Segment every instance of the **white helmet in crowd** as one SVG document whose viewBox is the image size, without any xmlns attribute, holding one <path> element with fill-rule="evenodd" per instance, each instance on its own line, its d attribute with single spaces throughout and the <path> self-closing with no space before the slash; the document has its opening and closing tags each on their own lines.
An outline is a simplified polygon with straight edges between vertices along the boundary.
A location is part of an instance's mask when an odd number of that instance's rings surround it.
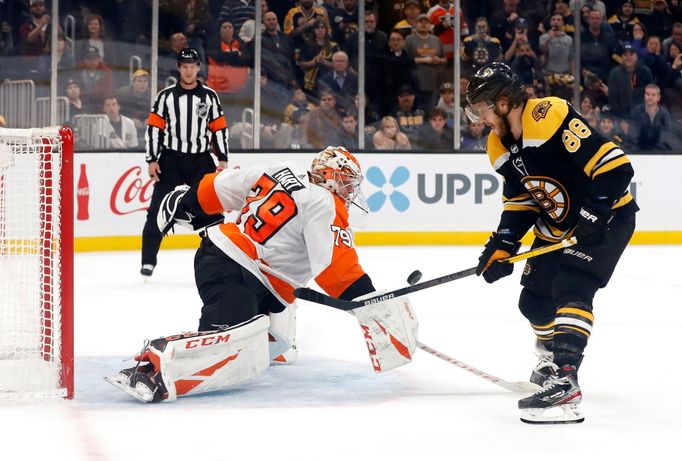
<svg viewBox="0 0 682 461">
<path fill-rule="evenodd" d="M 360 165 L 356 158 L 344 147 L 340 146 L 329 146 L 317 154 L 312 163 L 311 172 L 311 178 L 312 182 L 331 191 L 336 194 L 346 202 L 346 207 L 348 207 L 360 193 L 360 186 L 363 179 Z"/>
</svg>

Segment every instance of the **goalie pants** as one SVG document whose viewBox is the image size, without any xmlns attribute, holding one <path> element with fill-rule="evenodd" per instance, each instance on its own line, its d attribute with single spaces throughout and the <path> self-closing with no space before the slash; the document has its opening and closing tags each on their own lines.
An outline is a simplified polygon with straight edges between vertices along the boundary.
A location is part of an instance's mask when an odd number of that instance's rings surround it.
<svg viewBox="0 0 682 461">
<path fill-rule="evenodd" d="M 186 184 L 192 186 L 199 182 L 205 174 L 215 172 L 216 166 L 214 161 L 209 152 L 194 154 L 186 154 L 169 150 L 164 150 L 159 159 L 159 164 L 161 171 L 159 175 L 159 181 L 155 184 L 142 235 L 142 254 L 141 263 L 156 266 L 158 253 L 162 238 L 157 222 L 157 214 L 163 197 L 179 185 Z"/>
<path fill-rule="evenodd" d="M 597 290 L 606 286 L 634 231 L 635 225 L 635 214 L 628 214 L 624 216 L 617 214 L 610 225 L 607 237 L 603 243 L 596 245 L 582 245 L 578 244 L 560 251 L 548 253 L 528 260 L 524 268 L 521 283 L 524 287 L 519 300 L 519 309 L 529 321 L 540 341 L 553 341 L 554 353 L 566 353 L 572 361 L 578 362 L 590 336 L 593 322 L 592 301 Z M 531 249 L 547 245 L 549 242 L 536 238 Z"/>
<path fill-rule="evenodd" d="M 223 325 L 235 325 L 250 319 L 258 314 L 266 315 L 272 312 L 281 312 L 285 308 L 269 290 L 251 273 L 229 257 L 205 237 L 195 255 L 194 264 L 196 285 L 203 304 L 199 326 L 199 331 L 213 330 Z"/>
</svg>

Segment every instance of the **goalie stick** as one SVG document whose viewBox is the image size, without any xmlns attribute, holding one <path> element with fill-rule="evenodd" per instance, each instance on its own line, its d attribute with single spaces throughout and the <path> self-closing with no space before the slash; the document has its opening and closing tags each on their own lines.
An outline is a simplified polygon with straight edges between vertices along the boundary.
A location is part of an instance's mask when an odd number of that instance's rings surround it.
<svg viewBox="0 0 682 461">
<path fill-rule="evenodd" d="M 476 274 L 476 267 L 467 269 L 388 292 L 360 301 L 347 301 L 338 299 L 319 292 L 308 287 L 302 287 L 294 289 L 294 295 L 299 298 L 307 301 L 332 307 L 342 310 L 351 310 L 360 307 L 396 297 L 419 291 L 449 282 L 470 276 Z M 511 263 L 529 259 L 544 254 L 574 245 L 577 241 L 574 237 L 554 244 L 549 245 L 532 250 L 507 258 L 502 262 Z"/>
</svg>

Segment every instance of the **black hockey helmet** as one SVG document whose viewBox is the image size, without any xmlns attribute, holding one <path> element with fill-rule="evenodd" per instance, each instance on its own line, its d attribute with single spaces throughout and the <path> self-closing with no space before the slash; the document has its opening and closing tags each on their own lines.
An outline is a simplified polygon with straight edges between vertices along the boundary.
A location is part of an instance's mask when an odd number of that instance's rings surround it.
<svg viewBox="0 0 682 461">
<path fill-rule="evenodd" d="M 195 63 L 200 64 L 200 58 L 198 50 L 194 48 L 184 48 L 178 53 L 177 60 L 178 65 L 185 63 Z"/>
<path fill-rule="evenodd" d="M 494 62 L 484 66 L 477 70 L 468 83 L 466 90 L 466 97 L 469 105 L 473 105 L 481 102 L 486 102 L 493 104 L 497 101 L 498 97 L 502 95 L 509 97 L 512 106 L 516 106 L 523 100 L 522 97 L 524 93 L 522 85 L 517 75 L 513 72 L 509 66 L 501 62 Z"/>
</svg>

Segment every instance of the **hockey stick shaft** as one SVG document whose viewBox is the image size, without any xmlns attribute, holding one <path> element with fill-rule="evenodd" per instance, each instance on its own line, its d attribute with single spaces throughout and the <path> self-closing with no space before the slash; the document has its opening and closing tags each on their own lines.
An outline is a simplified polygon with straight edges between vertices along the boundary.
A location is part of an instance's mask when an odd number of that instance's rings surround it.
<svg viewBox="0 0 682 461">
<path fill-rule="evenodd" d="M 388 292 L 360 301 L 347 301 L 334 298 L 307 287 L 296 288 L 294 291 L 295 296 L 301 299 L 315 303 L 324 305 L 342 310 L 350 310 L 367 305 L 373 304 L 384 300 L 402 296 L 473 275 L 476 273 L 476 267 L 467 269 Z M 572 238 L 557 243 L 519 254 L 502 261 L 512 263 L 529 259 L 563 248 L 570 246 L 576 243 L 576 239 Z"/>
<path fill-rule="evenodd" d="M 512 382 L 496 377 L 437 350 L 419 341 L 417 343 L 418 348 L 444 361 L 454 365 L 471 373 L 509 391 L 520 393 L 529 393 L 537 391 L 540 387 L 535 384 L 528 382 Z"/>
</svg>

